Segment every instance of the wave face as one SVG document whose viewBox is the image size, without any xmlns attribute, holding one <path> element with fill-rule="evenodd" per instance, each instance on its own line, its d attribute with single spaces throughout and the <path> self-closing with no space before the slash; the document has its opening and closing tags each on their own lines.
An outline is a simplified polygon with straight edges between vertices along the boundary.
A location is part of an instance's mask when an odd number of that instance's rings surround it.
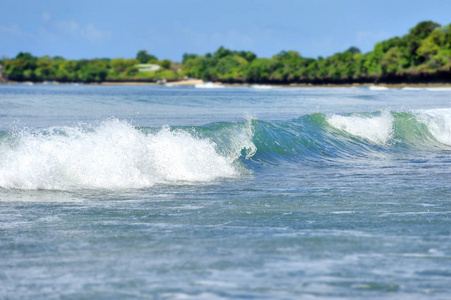
<svg viewBox="0 0 451 300">
<path fill-rule="evenodd" d="M 446 145 L 451 146 L 451 109 L 434 109 L 432 110 L 426 110 L 423 114 L 419 115 L 419 120 L 427 126 L 429 131 L 435 139 L 441 143 Z"/>
<path fill-rule="evenodd" d="M 451 109 L 438 109 L 406 113 L 385 111 L 339 115 L 310 114 L 289 121 L 267 121 L 251 120 L 244 122 L 222 122 L 193 127 L 136 128 L 127 122 L 114 119 L 105 121 L 95 126 L 57 127 L 38 131 L 22 130 L 11 133 L 0 133 L 0 187 L 18 189 L 54 189 L 59 190 L 92 189 L 144 188 L 163 183 L 211 182 L 221 178 L 234 178 L 258 165 L 276 164 L 280 162 L 335 161 L 348 159 L 351 164 L 355 158 L 369 158 L 374 154 L 407 153 L 412 150 L 451 150 Z"/>
</svg>

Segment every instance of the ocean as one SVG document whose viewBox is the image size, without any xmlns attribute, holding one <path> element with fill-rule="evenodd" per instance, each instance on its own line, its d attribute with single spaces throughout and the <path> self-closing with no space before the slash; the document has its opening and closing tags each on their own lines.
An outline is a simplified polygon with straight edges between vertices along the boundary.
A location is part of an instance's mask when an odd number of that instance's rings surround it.
<svg viewBox="0 0 451 300">
<path fill-rule="evenodd" d="M 451 299 L 451 88 L 410 88 L 386 89 L 378 87 L 329 88 L 227 87 L 127 86 L 0 84 L 0 299 L 342 299 Z"/>
</svg>

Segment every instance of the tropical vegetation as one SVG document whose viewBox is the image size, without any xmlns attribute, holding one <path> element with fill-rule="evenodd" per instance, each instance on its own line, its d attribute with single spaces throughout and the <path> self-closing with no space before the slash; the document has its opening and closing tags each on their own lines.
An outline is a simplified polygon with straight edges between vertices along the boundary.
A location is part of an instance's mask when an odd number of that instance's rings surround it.
<svg viewBox="0 0 451 300">
<path fill-rule="evenodd" d="M 396 37 L 377 43 L 371 52 L 363 53 L 356 47 L 352 47 L 342 52 L 334 54 L 328 57 L 308 58 L 293 50 L 282 51 L 270 58 L 258 58 L 256 54 L 249 51 L 235 51 L 220 47 L 216 52 L 200 55 L 187 53 L 183 55 L 181 64 L 167 60 L 161 60 L 144 50 L 139 51 L 135 59 L 117 58 L 113 59 L 67 60 L 61 57 L 36 57 L 28 53 L 19 53 L 15 58 L 0 60 L 5 78 L 16 81 L 35 81 L 54 80 L 62 82 L 82 82 L 179 80 L 185 77 L 199 78 L 210 81 L 218 81 L 226 83 L 272 83 L 276 84 L 299 83 L 355 83 L 378 82 L 415 82 L 444 81 L 451 82 L 451 24 L 444 26 L 431 21 L 424 21 L 411 28 L 407 34 L 401 37 Z M 138 70 L 138 64 L 153 64 L 161 67 L 153 72 Z"/>
</svg>

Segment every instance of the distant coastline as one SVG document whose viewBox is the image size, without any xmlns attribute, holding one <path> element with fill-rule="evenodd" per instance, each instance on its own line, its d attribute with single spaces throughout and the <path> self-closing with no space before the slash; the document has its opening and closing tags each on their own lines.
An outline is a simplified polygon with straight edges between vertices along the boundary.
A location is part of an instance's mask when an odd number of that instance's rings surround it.
<svg viewBox="0 0 451 300">
<path fill-rule="evenodd" d="M 369 87 L 373 86 L 391 88 L 424 88 L 447 87 L 451 88 L 451 82 L 443 83 L 429 82 L 431 83 L 341 83 L 337 84 L 329 83 L 322 84 L 302 83 L 278 84 L 272 84 L 270 83 L 262 85 L 271 88 L 275 88 L 279 87 L 288 88 L 292 87 L 297 88 L 302 87 L 309 88 L 328 88 L 351 87 Z M 50 83 L 45 82 L 15 81 L 0 81 L 0 84 L 18 84 L 41 85 L 77 85 L 81 84 L 85 85 L 102 86 L 137 86 L 160 85 L 171 87 L 186 86 L 194 86 L 198 84 L 205 84 L 206 82 L 200 79 L 193 79 L 189 80 L 172 81 L 164 83 L 158 83 L 155 81 L 106 81 L 98 83 L 77 83 L 59 82 L 55 81 Z M 228 83 L 216 82 L 213 84 L 229 87 L 250 87 L 255 86 L 255 84 L 243 83 Z"/>
<path fill-rule="evenodd" d="M 282 51 L 269 58 L 258 58 L 255 53 L 248 51 L 235 51 L 221 47 L 215 52 L 202 55 L 184 53 L 181 64 L 167 59 L 160 60 L 143 49 L 133 59 L 114 58 L 67 60 L 62 57 L 36 57 L 29 53 L 19 53 L 14 59 L 0 59 L 0 82 L 27 82 L 40 83 L 45 82 L 103 84 L 154 84 L 191 85 L 187 78 L 233 85 L 243 85 L 256 84 L 282 86 L 331 86 L 380 85 L 400 86 L 423 85 L 451 85 L 451 24 L 444 26 L 431 21 L 424 21 L 409 30 L 408 34 L 401 37 L 396 37 L 377 43 L 372 52 L 362 53 L 355 47 L 351 47 L 345 51 L 328 57 L 306 58 L 296 51 Z"/>
</svg>

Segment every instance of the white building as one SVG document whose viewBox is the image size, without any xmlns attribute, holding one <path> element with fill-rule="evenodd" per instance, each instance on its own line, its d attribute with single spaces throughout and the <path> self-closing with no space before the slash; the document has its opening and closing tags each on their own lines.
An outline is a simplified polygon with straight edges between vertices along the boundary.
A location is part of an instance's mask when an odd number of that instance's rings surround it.
<svg viewBox="0 0 451 300">
<path fill-rule="evenodd" d="M 160 65 L 154 64 L 138 64 L 136 66 L 140 72 L 147 72 L 156 71 L 160 69 L 161 67 Z"/>
</svg>

